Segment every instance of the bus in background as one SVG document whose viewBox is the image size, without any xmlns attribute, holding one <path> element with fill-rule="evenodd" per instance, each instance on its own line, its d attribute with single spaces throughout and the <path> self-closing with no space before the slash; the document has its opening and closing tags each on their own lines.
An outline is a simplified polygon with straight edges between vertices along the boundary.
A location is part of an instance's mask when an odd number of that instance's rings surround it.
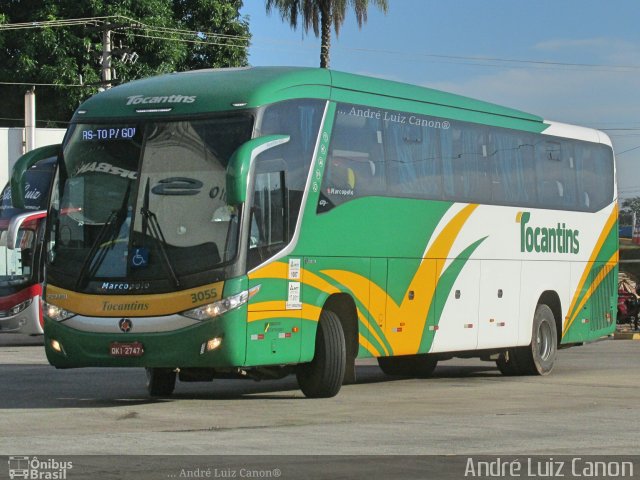
<svg viewBox="0 0 640 480">
<path fill-rule="evenodd" d="M 14 175 L 2 191 L 0 202 L 0 333 L 17 333 L 34 335 L 43 334 L 43 319 L 40 299 L 41 299 L 43 276 L 43 261 L 42 252 L 47 203 L 60 145 L 55 145 L 35 149 L 19 158 L 13 172 L 25 172 Z"/>
<path fill-rule="evenodd" d="M 493 360 L 505 375 L 546 375 L 553 369 L 558 349 L 609 335 L 615 329 L 618 245 L 615 170 L 611 144 L 605 133 L 558 123 L 523 112 L 435 90 L 327 70 L 268 67 L 179 73 L 137 81 L 105 91 L 82 104 L 74 115 L 64 143 L 50 203 L 46 237 L 45 346 L 49 362 L 56 367 L 145 367 L 150 395 L 171 395 L 177 381 L 206 381 L 218 376 L 263 379 L 295 374 L 306 397 L 330 397 L 355 378 L 355 358 L 376 358 L 384 373 L 428 377 L 440 361 L 459 356 Z"/>
</svg>

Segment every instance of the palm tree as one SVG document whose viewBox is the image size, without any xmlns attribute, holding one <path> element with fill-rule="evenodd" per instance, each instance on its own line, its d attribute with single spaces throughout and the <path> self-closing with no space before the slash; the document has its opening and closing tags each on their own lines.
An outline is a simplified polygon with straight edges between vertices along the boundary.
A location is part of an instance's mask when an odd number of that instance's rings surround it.
<svg viewBox="0 0 640 480">
<path fill-rule="evenodd" d="M 370 1 L 366 0 L 266 0 L 266 10 L 269 15 L 274 8 L 278 10 L 283 21 L 288 21 L 293 29 L 297 28 L 299 16 L 302 21 L 305 34 L 312 28 L 316 37 L 320 35 L 321 39 L 320 68 L 329 68 L 329 55 L 332 24 L 337 37 L 345 18 L 347 5 L 352 6 L 360 29 L 367 19 L 367 11 Z M 373 4 L 386 14 L 388 7 L 387 0 L 370 0 Z"/>
</svg>

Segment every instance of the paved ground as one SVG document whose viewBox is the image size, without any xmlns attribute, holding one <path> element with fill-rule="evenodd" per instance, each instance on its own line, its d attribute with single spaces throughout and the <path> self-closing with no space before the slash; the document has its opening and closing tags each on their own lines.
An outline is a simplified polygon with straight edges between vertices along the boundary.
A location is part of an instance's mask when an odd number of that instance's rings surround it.
<svg viewBox="0 0 640 480">
<path fill-rule="evenodd" d="M 100 369 L 56 370 L 48 365 L 36 338 L 10 338 L 0 337 L 0 455 L 33 454 L 159 454 L 486 454 L 493 455 L 636 454 L 640 427 L 640 342 L 610 340 L 561 351 L 554 373 L 547 377 L 503 377 L 492 364 L 473 360 L 453 360 L 439 364 L 434 379 L 391 379 L 383 375 L 374 362 L 367 361 L 358 366 L 359 383 L 343 387 L 337 398 L 313 401 L 303 397 L 293 377 L 278 381 L 217 380 L 212 383 L 179 383 L 172 399 L 152 400 L 146 397 L 144 372 L 140 369 Z"/>
</svg>

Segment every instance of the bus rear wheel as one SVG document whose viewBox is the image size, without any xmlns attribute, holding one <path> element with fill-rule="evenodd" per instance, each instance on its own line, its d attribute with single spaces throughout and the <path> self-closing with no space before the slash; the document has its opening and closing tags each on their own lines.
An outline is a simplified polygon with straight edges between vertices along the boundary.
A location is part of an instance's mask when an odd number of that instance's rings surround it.
<svg viewBox="0 0 640 480">
<path fill-rule="evenodd" d="M 315 354 L 312 361 L 298 366 L 296 373 L 299 386 L 306 397 L 313 398 L 327 398 L 335 396 L 341 388 L 346 366 L 346 343 L 343 329 L 339 318 L 333 311 L 323 310 L 321 314 L 316 335 Z"/>
<path fill-rule="evenodd" d="M 176 378 L 176 374 L 175 370 L 167 368 L 146 368 L 147 382 L 147 390 L 150 396 L 157 397 L 170 396 L 173 392 L 175 388 Z"/>
<path fill-rule="evenodd" d="M 531 344 L 527 347 L 516 349 L 516 361 L 522 374 L 529 375 L 547 375 L 552 371 L 557 355 L 557 341 L 558 335 L 554 316 L 552 310 L 546 304 L 539 304 L 536 309 L 534 316 L 532 331 L 532 339 Z"/>
</svg>

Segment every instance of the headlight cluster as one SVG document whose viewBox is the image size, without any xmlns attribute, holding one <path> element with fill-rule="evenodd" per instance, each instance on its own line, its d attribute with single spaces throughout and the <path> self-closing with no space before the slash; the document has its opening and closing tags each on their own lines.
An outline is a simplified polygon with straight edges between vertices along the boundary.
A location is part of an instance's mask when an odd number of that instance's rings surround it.
<svg viewBox="0 0 640 480">
<path fill-rule="evenodd" d="M 202 321 L 214 318 L 239 307 L 248 302 L 249 299 L 259 292 L 260 284 L 248 290 L 243 291 L 237 294 L 206 305 L 180 313 L 184 316 L 197 320 Z"/>
<path fill-rule="evenodd" d="M 20 313 L 30 306 L 32 302 L 32 299 L 28 299 L 11 308 L 0 312 L 0 318 L 9 317 L 14 316 Z"/>
<path fill-rule="evenodd" d="M 43 311 L 45 316 L 55 321 L 59 322 L 75 316 L 76 314 L 68 311 L 57 306 L 48 303 L 43 301 Z"/>
<path fill-rule="evenodd" d="M 260 289 L 260 284 L 248 290 L 245 290 L 235 295 L 224 298 L 218 301 L 195 308 L 181 313 L 181 315 L 197 320 L 202 321 L 217 317 L 227 312 L 235 309 L 247 303 Z M 76 315 L 76 313 L 71 312 L 52 304 L 42 301 L 44 315 L 50 319 L 58 322 L 63 321 Z M 14 310 L 24 304 L 22 310 L 27 307 L 31 300 L 27 300 L 13 309 Z"/>
</svg>

